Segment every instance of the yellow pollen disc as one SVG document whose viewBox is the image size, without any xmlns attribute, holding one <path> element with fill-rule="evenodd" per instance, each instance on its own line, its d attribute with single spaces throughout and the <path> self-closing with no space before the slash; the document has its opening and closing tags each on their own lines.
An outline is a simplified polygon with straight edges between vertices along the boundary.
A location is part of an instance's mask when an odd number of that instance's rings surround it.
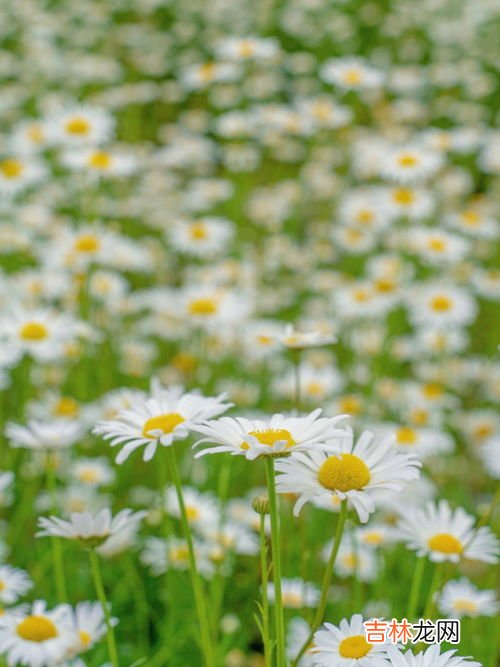
<svg viewBox="0 0 500 667">
<path fill-rule="evenodd" d="M 355 243 L 362 239 L 363 239 L 363 232 L 362 234 L 359 230 L 353 229 L 349 229 L 345 231 L 346 235 L 346 239 Z"/>
<path fill-rule="evenodd" d="M 480 221 L 480 216 L 474 211 L 466 211 L 462 213 L 462 219 L 464 223 L 468 226 L 474 227 L 477 226 Z"/>
<path fill-rule="evenodd" d="M 313 104 L 312 109 L 312 115 L 321 120 L 327 120 L 330 114 L 331 108 L 330 103 L 323 101 L 318 101 Z"/>
<path fill-rule="evenodd" d="M 404 154 L 399 157 L 398 160 L 399 165 L 404 168 L 410 168 L 416 166 L 416 165 L 418 161 L 417 159 L 414 155 L 410 154 Z"/>
<path fill-rule="evenodd" d="M 302 597 L 296 592 L 284 592 L 282 596 L 283 605 L 286 607 L 290 607 L 294 608 L 302 606 Z"/>
<path fill-rule="evenodd" d="M 264 430 L 249 431 L 249 435 L 253 436 L 258 440 L 260 444 L 266 445 L 272 447 L 278 441 L 286 441 L 286 448 L 293 447 L 296 443 L 289 431 L 285 429 L 268 429 Z M 240 449 L 249 449 L 249 445 L 247 443 L 243 443 Z"/>
<path fill-rule="evenodd" d="M 83 646 L 86 647 L 91 643 L 92 639 L 91 635 L 87 632 L 83 630 L 78 631 L 79 638 Z"/>
<path fill-rule="evenodd" d="M 477 426 L 474 430 L 474 435 L 480 438 L 485 438 L 493 433 L 493 428 L 491 424 L 484 424 Z"/>
<path fill-rule="evenodd" d="M 206 227 L 203 223 L 196 223 L 191 226 L 189 232 L 190 236 L 192 240 L 202 240 L 206 239 L 208 235 Z"/>
<path fill-rule="evenodd" d="M 397 204 L 407 206 L 412 204 L 415 200 L 415 196 L 412 190 L 405 188 L 400 188 L 395 190 L 394 190 L 392 195 L 394 200 Z"/>
<path fill-rule="evenodd" d="M 238 50 L 240 56 L 245 58 L 250 57 L 254 54 L 255 50 L 254 45 L 251 41 L 247 40 L 245 40 L 240 43 Z"/>
<path fill-rule="evenodd" d="M 57 628 L 49 618 L 42 616 L 34 615 L 27 617 L 17 625 L 16 632 L 18 636 L 28 641 L 37 642 L 43 642 L 58 636 Z"/>
<path fill-rule="evenodd" d="M 67 397 L 62 397 L 57 403 L 54 408 L 54 412 L 57 416 L 72 417 L 77 415 L 79 411 L 79 407 L 78 403 L 74 399 Z"/>
<path fill-rule="evenodd" d="M 344 658 L 350 658 L 355 659 L 364 657 L 372 650 L 372 645 L 368 643 L 363 635 L 353 635 L 342 640 L 339 645 L 339 654 Z"/>
<path fill-rule="evenodd" d="M 46 339 L 48 336 L 48 330 L 45 325 L 39 322 L 33 321 L 27 323 L 23 325 L 19 333 L 20 337 L 25 340 L 30 341 L 38 341 Z"/>
<path fill-rule="evenodd" d="M 41 143 L 43 140 L 43 132 L 42 128 L 38 125 L 32 125 L 28 130 L 27 134 L 29 139 L 33 142 L 37 144 Z"/>
<path fill-rule="evenodd" d="M 356 217 L 356 221 L 361 224 L 369 224 L 373 222 L 374 218 L 374 214 L 371 210 L 367 209 L 362 209 L 357 213 Z"/>
<path fill-rule="evenodd" d="M 339 400 L 339 407 L 341 413 L 354 414 L 359 414 L 361 410 L 361 403 L 357 397 L 353 396 L 345 396 Z"/>
<path fill-rule="evenodd" d="M 0 580 L 0 591 L 1 591 L 5 590 L 6 586 L 4 582 Z"/>
<path fill-rule="evenodd" d="M 369 482 L 371 478 L 370 471 L 364 462 L 358 456 L 344 452 L 340 457 L 332 456 L 328 457 L 322 465 L 318 473 L 318 480 L 323 487 L 333 491 L 347 492 L 353 490 L 359 490 L 365 487 Z"/>
<path fill-rule="evenodd" d="M 90 234 L 79 236 L 74 245 L 74 249 L 80 252 L 86 253 L 90 253 L 95 252 L 100 249 L 100 242 L 98 238 Z"/>
<path fill-rule="evenodd" d="M 179 547 L 175 547 L 170 550 L 170 556 L 173 561 L 187 561 L 189 554 L 187 546 L 183 546 Z"/>
<path fill-rule="evenodd" d="M 477 612 L 478 608 L 477 604 L 470 600 L 464 599 L 456 599 L 453 603 L 453 607 L 456 611 L 468 613 L 473 614 Z"/>
<path fill-rule="evenodd" d="M 187 506 L 186 509 L 186 513 L 189 521 L 194 521 L 198 519 L 200 515 L 198 508 L 197 508 L 193 506 Z"/>
<path fill-rule="evenodd" d="M 353 292 L 353 297 L 356 302 L 361 303 L 367 302 L 369 299 L 369 294 L 366 290 L 358 289 Z"/>
<path fill-rule="evenodd" d="M 443 390 L 442 386 L 436 383 L 428 383 L 423 386 L 422 390 L 425 397 L 429 399 L 440 398 L 443 394 Z"/>
<path fill-rule="evenodd" d="M 453 535 L 446 533 L 439 533 L 428 539 L 428 546 L 431 550 L 446 554 L 460 554 L 463 550 L 463 546 L 459 540 Z"/>
<path fill-rule="evenodd" d="M 92 483 L 96 482 L 98 478 L 98 474 L 96 470 L 94 469 L 89 468 L 82 470 L 79 474 L 79 479 L 84 482 L 87 483 Z"/>
<path fill-rule="evenodd" d="M 444 240 L 440 238 L 431 238 L 428 242 L 428 246 L 430 250 L 437 252 L 442 252 L 446 250 L 446 244 Z"/>
<path fill-rule="evenodd" d="M 310 381 L 305 387 L 305 393 L 314 396 L 319 396 L 323 395 L 325 388 L 324 384 L 318 381 Z"/>
<path fill-rule="evenodd" d="M 189 303 L 188 307 L 189 313 L 193 315 L 204 316 L 208 316 L 216 314 L 218 310 L 218 304 L 215 298 L 200 298 L 194 300 Z"/>
<path fill-rule="evenodd" d="M 207 82 L 211 81 L 214 77 L 216 70 L 215 63 L 206 63 L 200 66 L 199 71 L 200 77 L 202 81 Z"/>
<path fill-rule="evenodd" d="M 17 160 L 13 159 L 7 159 L 0 162 L 0 171 L 3 176 L 8 179 L 14 179 L 18 177 L 22 174 L 24 168 L 21 162 Z"/>
<path fill-rule="evenodd" d="M 359 85 L 362 80 L 362 74 L 360 70 L 356 69 L 349 69 L 344 72 L 343 76 L 343 80 L 346 84 L 351 85 Z"/>
<path fill-rule="evenodd" d="M 107 153 L 103 151 L 94 151 L 90 156 L 88 160 L 89 166 L 96 169 L 104 170 L 108 169 L 111 165 L 112 161 L 111 156 Z"/>
<path fill-rule="evenodd" d="M 165 434 L 172 433 L 177 426 L 186 420 L 178 413 L 167 413 L 149 418 L 144 424 L 142 432 L 143 437 L 150 438 L 155 438 L 156 436 L 152 435 L 151 431 L 161 430 Z"/>
<path fill-rule="evenodd" d="M 257 337 L 257 341 L 260 345 L 267 346 L 273 343 L 273 339 L 269 336 L 265 335 L 258 335 Z"/>
<path fill-rule="evenodd" d="M 90 129 L 90 123 L 84 118 L 80 118 L 76 117 L 67 121 L 65 128 L 68 133 L 73 135 L 82 136 L 87 135 Z"/>
<path fill-rule="evenodd" d="M 431 301 L 431 308 L 436 311 L 440 312 L 444 312 L 448 311 L 452 307 L 453 303 L 449 297 L 445 295 L 436 295 Z"/>
<path fill-rule="evenodd" d="M 417 440 L 417 436 L 416 432 L 411 428 L 407 427 L 403 427 L 397 430 L 396 435 L 397 443 L 401 445 L 405 445 L 410 446 L 415 444 Z"/>
<path fill-rule="evenodd" d="M 388 279 L 381 278 L 381 279 L 376 280 L 374 284 L 376 289 L 380 293 L 389 293 L 395 290 L 396 285 L 392 280 Z"/>
<path fill-rule="evenodd" d="M 366 533 L 363 538 L 364 542 L 367 544 L 374 545 L 378 545 L 382 544 L 383 540 L 383 535 L 379 532 L 375 532 L 375 531 L 370 533 Z"/>
</svg>

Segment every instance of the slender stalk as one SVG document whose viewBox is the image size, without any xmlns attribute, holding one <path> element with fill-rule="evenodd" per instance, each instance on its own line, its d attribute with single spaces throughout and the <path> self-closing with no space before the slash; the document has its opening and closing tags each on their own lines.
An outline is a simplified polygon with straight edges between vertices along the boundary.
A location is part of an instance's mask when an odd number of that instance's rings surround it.
<svg viewBox="0 0 500 667">
<path fill-rule="evenodd" d="M 180 512 L 181 523 L 185 539 L 187 543 L 189 559 L 189 566 L 198 619 L 200 627 L 201 644 L 206 667 L 214 667 L 214 657 L 208 616 L 202 584 L 196 563 L 196 559 L 192 535 L 184 501 L 182 487 L 174 446 L 167 447 L 167 454 L 171 476 L 175 486 Z"/>
<path fill-rule="evenodd" d="M 300 660 L 311 643 L 314 635 L 316 631 L 320 626 L 323 620 L 327 606 L 329 590 L 335 563 L 344 529 L 347 516 L 347 499 L 342 501 L 334 540 L 329 558 L 325 571 L 323 579 L 321 595 L 316 614 L 312 625 L 310 634 L 304 643 L 299 653 L 292 662 L 292 667 L 297 667 Z"/>
<path fill-rule="evenodd" d="M 423 616 L 425 619 L 430 618 L 433 613 L 434 609 L 434 600 L 435 594 L 439 587 L 441 580 L 443 572 L 443 563 L 434 563 L 434 570 L 432 579 L 428 594 Z"/>
<path fill-rule="evenodd" d="M 280 538 L 278 506 L 275 482 L 274 459 L 270 456 L 266 456 L 266 469 L 271 525 L 271 535 L 273 578 L 275 594 L 275 625 L 277 654 L 276 663 L 276 667 L 285 667 L 285 640 L 284 621 L 282 600 L 281 577 Z"/>
<path fill-rule="evenodd" d="M 102 580 L 99 563 L 99 558 L 95 550 L 90 548 L 89 553 L 90 565 L 96 593 L 103 609 L 107 631 L 107 643 L 109 656 L 113 667 L 119 667 L 119 661 L 115 637 L 108 604 Z"/>
<path fill-rule="evenodd" d="M 417 557 L 413 573 L 407 610 L 407 619 L 411 622 L 415 617 L 417 611 L 419 594 L 421 586 L 426 560 L 424 557 Z"/>
<path fill-rule="evenodd" d="M 262 622 L 263 638 L 265 661 L 265 667 L 272 667 L 272 659 L 269 626 L 269 620 L 268 583 L 268 574 L 267 551 L 265 528 L 265 514 L 260 514 L 260 548 L 261 570 L 262 596 Z"/>
<path fill-rule="evenodd" d="M 301 350 L 294 350 L 293 353 L 294 380 L 294 406 L 296 411 L 299 411 L 301 402 L 301 380 L 300 376 L 301 356 Z"/>
<path fill-rule="evenodd" d="M 61 538 L 53 536 L 50 538 L 51 544 L 56 592 L 59 602 L 67 602 L 68 600 L 66 583 L 64 569 L 63 552 L 62 547 Z M 55 471 L 49 454 L 47 454 L 46 461 L 47 485 L 51 499 L 51 507 L 54 514 L 57 512 L 56 481 Z"/>
</svg>

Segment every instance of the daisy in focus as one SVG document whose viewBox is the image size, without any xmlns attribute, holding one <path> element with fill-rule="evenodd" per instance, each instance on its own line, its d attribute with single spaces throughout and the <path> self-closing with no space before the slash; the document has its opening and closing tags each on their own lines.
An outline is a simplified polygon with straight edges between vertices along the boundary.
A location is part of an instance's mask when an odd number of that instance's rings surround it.
<svg viewBox="0 0 500 667">
<path fill-rule="evenodd" d="M 415 653 L 410 649 L 403 653 L 395 647 L 391 645 L 387 650 L 391 667 L 483 667 L 480 663 L 472 660 L 468 657 L 461 657 L 456 655 L 456 650 L 451 650 L 442 652 L 441 645 L 432 645 L 427 648 L 423 652 Z"/>
<path fill-rule="evenodd" d="M 195 459 L 208 454 L 227 452 L 235 456 L 242 455 L 248 460 L 254 460 L 261 456 L 286 456 L 294 452 L 321 449 L 331 450 L 336 447 L 337 439 L 345 435 L 346 430 L 336 428 L 338 423 L 348 416 L 340 415 L 332 418 L 320 417 L 321 409 L 317 409 L 305 417 L 288 417 L 280 414 L 276 414 L 267 419 L 223 418 L 194 426 L 194 430 L 206 437 L 196 443 L 195 447 L 205 443 L 215 445 L 206 447 L 195 455 Z"/>
<path fill-rule="evenodd" d="M 342 500 L 347 499 L 357 513 L 361 522 L 366 523 L 370 514 L 375 511 L 377 496 L 388 491 L 401 492 L 407 483 L 418 478 L 420 463 L 414 455 L 397 451 L 392 437 L 386 437 L 374 443 L 373 433 L 365 431 L 355 445 L 351 434 L 337 440 L 337 449 L 334 453 L 311 450 L 294 454 L 290 459 L 276 462 L 276 470 L 280 473 L 276 479 L 278 492 L 295 494 L 299 496 L 294 509 L 294 514 L 298 515 L 303 506 L 314 498 L 338 496 Z"/>
<path fill-rule="evenodd" d="M 338 627 L 330 623 L 326 623 L 315 633 L 311 652 L 313 656 L 313 663 L 325 667 L 387 667 L 386 652 L 386 644 L 372 644 L 367 642 L 365 636 L 365 629 L 363 623 L 363 617 L 359 614 L 354 614 L 350 620 L 342 619 Z"/>
</svg>

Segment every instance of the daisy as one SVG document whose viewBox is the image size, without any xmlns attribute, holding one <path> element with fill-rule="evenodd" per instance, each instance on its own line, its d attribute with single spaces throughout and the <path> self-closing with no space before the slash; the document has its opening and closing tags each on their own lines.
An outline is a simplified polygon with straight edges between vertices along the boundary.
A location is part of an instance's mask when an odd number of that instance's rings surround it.
<svg viewBox="0 0 500 667">
<path fill-rule="evenodd" d="M 310 583 L 306 582 L 299 578 L 291 579 L 281 578 L 282 590 L 282 603 L 285 608 L 294 609 L 300 609 L 304 607 L 316 607 L 319 601 L 320 593 L 317 587 Z M 270 603 L 274 605 L 275 599 L 275 588 L 273 583 L 269 581 L 267 592 Z"/>
<path fill-rule="evenodd" d="M 320 68 L 320 77 L 328 83 L 333 84 L 347 90 L 359 90 L 376 89 L 382 86 L 384 79 L 384 74 L 379 70 L 366 64 L 362 59 L 349 57 L 345 58 L 333 58 L 326 61 Z"/>
<path fill-rule="evenodd" d="M 266 419 L 223 418 L 196 425 L 193 430 L 207 437 L 196 443 L 195 447 L 202 443 L 211 443 L 216 446 L 209 446 L 196 454 L 195 458 L 209 454 L 224 452 L 244 456 L 248 460 L 253 460 L 261 456 L 286 456 L 292 452 L 305 451 L 316 448 L 323 449 L 331 449 L 335 447 L 336 439 L 344 435 L 347 431 L 335 428 L 339 421 L 345 419 L 347 415 L 342 415 L 332 418 L 320 417 L 321 409 L 317 409 L 305 417 L 288 417 L 278 413 Z"/>
<path fill-rule="evenodd" d="M 46 610 L 46 602 L 38 600 L 28 609 L 19 614 L 5 614 L 0 625 L 0 652 L 5 655 L 10 665 L 25 665 L 29 667 L 51 667 L 61 661 L 74 641 L 74 635 L 71 625 L 67 605 L 60 605 L 50 611 Z"/>
<path fill-rule="evenodd" d="M 134 172 L 136 168 L 136 162 L 132 155 L 120 152 L 115 149 L 110 150 L 101 148 L 98 149 L 92 148 L 64 153 L 61 157 L 62 164 L 75 171 L 84 171 L 95 176 L 104 177 L 122 177 L 127 176 Z"/>
<path fill-rule="evenodd" d="M 46 126 L 48 135 L 53 142 L 67 146 L 73 146 L 78 147 L 91 145 L 95 146 L 106 142 L 111 138 L 114 128 L 114 121 L 108 112 L 98 108 L 89 106 L 81 106 L 62 111 L 47 119 Z"/>
<path fill-rule="evenodd" d="M 419 428 L 407 426 L 384 425 L 381 429 L 384 433 L 389 434 L 394 437 L 396 446 L 402 451 L 411 451 L 421 460 L 441 454 L 446 454 L 451 452 L 455 449 L 455 444 L 451 435 L 441 430 L 429 428 Z"/>
<path fill-rule="evenodd" d="M 499 543 L 489 528 L 485 527 L 474 528 L 475 519 L 461 508 L 452 510 L 446 500 L 442 500 L 437 504 L 429 501 L 423 508 L 417 508 L 406 510 L 398 525 L 399 530 L 402 538 L 410 549 L 416 550 L 418 556 L 427 555 L 431 561 L 438 562 L 449 561 L 457 563 L 462 559 L 475 560 L 491 563 L 497 563 L 499 551 Z"/>
<path fill-rule="evenodd" d="M 494 616 L 498 611 L 500 606 L 496 599 L 496 595 L 494 590 L 481 590 L 474 586 L 466 577 L 461 579 L 447 582 L 438 595 L 437 600 L 437 607 L 450 618 L 474 617 L 483 616 Z"/>
<path fill-rule="evenodd" d="M 78 513 L 72 513 L 68 521 L 52 516 L 48 518 L 44 517 L 39 518 L 38 526 L 42 529 L 36 533 L 36 537 L 54 536 L 77 541 L 87 548 L 94 548 L 103 544 L 111 537 L 118 534 L 132 524 L 136 524 L 148 513 L 144 511 L 134 512 L 130 509 L 124 509 L 113 517 L 109 508 L 104 508 L 94 516 L 88 512 Z"/>
<path fill-rule="evenodd" d="M 11 447 L 45 451 L 55 451 L 72 447 L 83 436 L 83 430 L 81 425 L 77 422 L 64 419 L 53 419 L 49 421 L 30 420 L 26 426 L 19 425 L 11 422 L 7 424 L 5 432 L 7 437 L 11 442 Z"/>
<path fill-rule="evenodd" d="M 404 184 L 420 182 L 431 177 L 439 170 L 442 165 L 442 155 L 437 151 L 430 149 L 432 148 L 415 145 L 407 145 L 399 148 L 386 151 L 383 153 L 380 167 L 381 175 L 393 181 Z"/>
<path fill-rule="evenodd" d="M 207 62 L 194 64 L 189 66 L 182 71 L 179 78 L 184 87 L 190 90 L 198 90 L 207 87 L 214 83 L 225 83 L 234 81 L 238 78 L 240 71 L 238 66 L 233 63 L 226 63 L 209 61 Z M 172 154 L 168 153 L 169 161 L 172 159 Z"/>
<path fill-rule="evenodd" d="M 437 285 L 424 285 L 412 290 L 411 298 L 405 301 L 411 319 L 416 326 L 437 326 L 442 327 L 467 325 L 473 321 L 477 312 L 476 302 L 467 291 L 459 287 L 435 284 Z"/>
<path fill-rule="evenodd" d="M 219 505 L 215 496 L 210 493 L 203 493 L 192 487 L 183 486 L 183 490 L 184 502 L 188 520 L 192 523 L 194 527 L 209 524 L 217 525 L 220 518 L 220 514 Z M 177 495 L 174 488 L 170 486 L 165 493 L 165 505 L 167 513 L 179 519 L 181 515 Z"/>
<path fill-rule="evenodd" d="M 333 453 L 311 450 L 294 454 L 291 458 L 276 462 L 276 470 L 282 473 L 277 478 L 277 490 L 281 493 L 293 493 L 299 496 L 294 509 L 294 514 L 298 515 L 303 505 L 314 497 L 338 495 L 340 499 L 347 499 L 357 512 L 361 522 L 366 523 L 370 514 L 375 510 L 377 496 L 384 491 L 402 491 L 406 483 L 418 478 L 420 463 L 413 455 L 400 452 L 395 448 L 393 438 L 386 437 L 378 442 L 373 442 L 373 434 L 365 430 L 355 446 L 352 434 L 336 440 L 337 450 Z"/>
<path fill-rule="evenodd" d="M 12 567 L 8 565 L 2 565 L 0 568 L 0 601 L 5 604 L 13 604 L 33 586 L 33 583 L 26 572 L 20 569 Z"/>
<path fill-rule="evenodd" d="M 424 651 L 414 654 L 411 649 L 403 653 L 393 645 L 387 646 L 387 652 L 391 667 L 483 667 L 480 663 L 472 660 L 468 657 L 464 657 L 456 656 L 456 650 L 452 650 L 441 653 L 441 645 L 431 645 Z"/>
<path fill-rule="evenodd" d="M 279 342 L 288 349 L 294 349 L 298 350 L 315 347 L 319 347 L 331 345 L 335 343 L 337 339 L 334 335 L 320 331 L 319 329 L 305 332 L 298 331 L 292 324 L 287 324 L 284 334 L 279 337 Z"/>
<path fill-rule="evenodd" d="M 216 48 L 216 52 L 219 58 L 231 61 L 264 60 L 273 59 L 278 55 L 280 50 L 278 41 L 271 38 L 261 38 L 250 36 L 244 37 L 228 37 L 220 41 Z"/>
<path fill-rule="evenodd" d="M 300 651 L 305 642 L 307 641 L 311 633 L 311 629 L 308 623 L 304 619 L 297 617 L 293 617 L 288 624 L 287 641 L 287 657 L 292 661 Z M 313 664 L 311 651 L 314 646 L 312 643 L 298 662 L 298 667 L 312 667 Z"/>
<path fill-rule="evenodd" d="M 35 184 L 43 180 L 47 173 L 45 168 L 35 159 L 31 157 L 11 156 L 4 156 L 0 161 L 0 194 L 4 195 L 13 196 Z"/>
<path fill-rule="evenodd" d="M 387 667 L 388 663 L 386 659 L 386 644 L 372 644 L 367 642 L 365 636 L 365 629 L 363 623 L 363 617 L 359 614 L 354 614 L 350 620 L 342 619 L 338 627 L 326 622 L 314 635 L 314 645 L 311 650 L 314 664 L 326 667 Z"/>
<path fill-rule="evenodd" d="M 381 191 L 381 197 L 391 219 L 408 218 L 412 220 L 421 220 L 431 215 L 435 206 L 435 199 L 434 195 L 431 191 L 406 185 L 394 187 Z"/>
<path fill-rule="evenodd" d="M 163 539 L 152 537 L 146 539 L 144 550 L 141 555 L 141 560 L 144 565 L 150 567 L 152 574 L 158 576 L 171 569 L 184 571 L 189 569 L 189 552 L 187 544 L 185 540 L 174 537 Z M 207 578 L 211 578 L 215 571 L 214 563 L 209 558 L 206 546 L 199 539 L 194 539 L 194 546 L 197 568 L 201 575 Z"/>
<path fill-rule="evenodd" d="M 116 476 L 107 459 L 103 457 L 97 458 L 85 458 L 81 457 L 72 464 L 70 471 L 75 480 L 80 483 L 91 487 L 106 486 L 112 483 Z"/>
<path fill-rule="evenodd" d="M 111 446 L 124 445 L 116 459 L 117 464 L 123 463 L 133 451 L 145 445 L 143 460 L 148 461 L 152 459 L 159 445 L 164 447 L 172 445 L 175 440 L 186 438 L 196 425 L 221 414 L 231 406 L 225 402 L 226 395 L 222 394 L 216 397 L 205 397 L 198 393 L 191 392 L 180 395 L 173 390 L 160 392 L 156 397 L 138 400 L 132 409 L 121 411 L 114 420 L 98 422 L 93 432 L 110 441 Z"/>
<path fill-rule="evenodd" d="M 79 602 L 74 609 L 70 608 L 69 609 L 75 640 L 73 646 L 69 648 L 64 659 L 70 659 L 92 648 L 106 633 L 106 628 L 104 614 L 101 603 L 95 602 Z M 111 619 L 111 624 L 116 625 L 118 619 Z"/>
<path fill-rule="evenodd" d="M 354 575 L 361 581 L 370 582 L 376 579 L 380 569 L 378 560 L 373 548 L 365 547 L 362 542 L 357 543 L 349 536 L 345 536 L 342 540 L 336 559 L 334 570 L 337 575 L 342 578 L 346 578 Z M 332 540 L 324 548 L 322 553 L 324 561 L 327 563 L 332 549 Z"/>
<path fill-rule="evenodd" d="M 234 233 L 234 226 L 232 222 L 224 218 L 216 217 L 205 217 L 192 222 L 181 221 L 169 229 L 169 236 L 172 246 L 178 250 L 187 254 L 198 257 L 210 257 L 225 251 Z"/>
<path fill-rule="evenodd" d="M 479 449 L 478 454 L 488 474 L 494 479 L 500 480 L 500 436 L 496 436 L 486 441 Z"/>
<path fill-rule="evenodd" d="M 453 234 L 441 230 L 437 230 L 421 227 L 410 230 L 407 236 L 410 250 L 420 256 L 422 260 L 432 265 L 440 266 L 445 263 L 458 262 L 465 258 L 469 250 L 469 244 L 463 239 Z"/>
</svg>

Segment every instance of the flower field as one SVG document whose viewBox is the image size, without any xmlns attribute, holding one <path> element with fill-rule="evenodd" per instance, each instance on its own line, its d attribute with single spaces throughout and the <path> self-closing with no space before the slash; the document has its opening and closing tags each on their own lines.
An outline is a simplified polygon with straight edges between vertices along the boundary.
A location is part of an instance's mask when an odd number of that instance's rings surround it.
<svg viewBox="0 0 500 667">
<path fill-rule="evenodd" d="M 0 667 L 498 667 L 498 609 L 500 418 L 498 213 L 500 142 L 498 129 L 498 4 L 493 0 L 233 0 L 20 0 L 0 3 L 0 119 Z"/>
</svg>

